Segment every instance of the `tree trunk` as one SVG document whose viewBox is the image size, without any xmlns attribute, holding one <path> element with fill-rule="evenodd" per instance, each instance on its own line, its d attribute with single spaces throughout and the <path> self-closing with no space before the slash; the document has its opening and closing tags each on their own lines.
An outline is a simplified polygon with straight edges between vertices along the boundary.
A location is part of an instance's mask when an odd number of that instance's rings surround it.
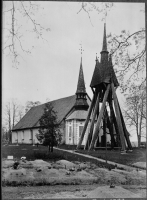
<svg viewBox="0 0 147 200">
<path fill-rule="evenodd" d="M 53 152 L 53 144 L 51 144 L 51 152 Z"/>
<path fill-rule="evenodd" d="M 141 138 L 141 134 L 142 120 L 143 106 L 143 100 L 141 100 L 141 104 L 140 117 L 139 125 L 138 138 L 138 146 L 140 149 Z"/>
<path fill-rule="evenodd" d="M 138 135 L 138 148 L 140 148 L 141 139 L 141 135 Z"/>
<path fill-rule="evenodd" d="M 49 143 L 48 147 L 49 153 L 50 151 L 50 145 Z"/>
</svg>

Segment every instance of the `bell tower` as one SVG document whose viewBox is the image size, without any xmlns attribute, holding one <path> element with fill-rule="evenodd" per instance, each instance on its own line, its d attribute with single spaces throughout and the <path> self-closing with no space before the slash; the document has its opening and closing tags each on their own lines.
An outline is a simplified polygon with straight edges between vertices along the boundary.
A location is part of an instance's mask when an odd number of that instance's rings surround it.
<svg viewBox="0 0 147 200">
<path fill-rule="evenodd" d="M 125 152 L 127 148 L 131 150 L 132 148 L 131 143 L 129 138 L 129 134 L 126 128 L 122 113 L 120 107 L 116 93 L 116 90 L 119 84 L 117 79 L 113 68 L 111 55 L 107 55 L 110 53 L 107 51 L 106 30 L 106 24 L 104 24 L 104 29 L 103 42 L 101 54 L 101 58 L 100 63 L 96 57 L 96 63 L 93 75 L 90 86 L 93 92 L 93 97 L 84 126 L 79 142 L 76 149 L 80 148 L 89 122 L 90 122 L 90 130 L 87 137 L 86 143 L 84 149 L 93 150 L 99 140 L 99 136 L 101 131 L 104 133 L 101 137 L 101 145 L 106 147 L 107 141 L 107 131 L 108 129 L 111 139 L 111 148 L 117 147 L 121 147 L 121 150 Z M 95 128 L 93 127 L 95 122 Z"/>
</svg>

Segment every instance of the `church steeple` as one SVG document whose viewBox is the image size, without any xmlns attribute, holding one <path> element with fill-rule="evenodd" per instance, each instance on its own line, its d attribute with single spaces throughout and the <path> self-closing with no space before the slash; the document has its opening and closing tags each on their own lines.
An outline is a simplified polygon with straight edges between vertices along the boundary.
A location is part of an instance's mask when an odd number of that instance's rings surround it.
<svg viewBox="0 0 147 200">
<path fill-rule="evenodd" d="M 79 74 L 77 87 L 76 94 L 76 99 L 75 108 L 78 109 L 87 110 L 89 106 L 88 105 L 86 97 L 87 94 L 86 91 L 84 77 L 82 63 L 82 56 L 81 58 L 80 69 Z"/>
<path fill-rule="evenodd" d="M 108 54 L 109 52 L 107 50 L 107 45 L 106 32 L 106 22 L 104 25 L 104 31 L 103 40 L 103 44 L 101 54 L 101 62 L 105 61 L 106 59 L 108 62 Z"/>
<path fill-rule="evenodd" d="M 83 70 L 82 63 L 82 56 L 81 59 L 80 68 L 78 81 L 76 94 L 79 93 L 86 93 L 85 85 L 84 78 Z"/>
</svg>

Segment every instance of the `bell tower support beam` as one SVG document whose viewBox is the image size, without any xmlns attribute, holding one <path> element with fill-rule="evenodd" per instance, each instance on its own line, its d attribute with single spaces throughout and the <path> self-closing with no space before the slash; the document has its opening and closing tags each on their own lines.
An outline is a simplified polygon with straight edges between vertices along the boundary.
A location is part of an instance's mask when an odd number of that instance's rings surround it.
<svg viewBox="0 0 147 200">
<path fill-rule="evenodd" d="M 101 121 L 104 114 L 105 107 L 106 103 L 110 88 L 110 84 L 108 84 L 107 89 L 104 96 L 102 105 L 99 115 L 96 125 L 95 130 L 93 134 L 92 140 L 90 145 L 89 150 L 92 150 L 94 146 L 96 139 L 97 138 L 99 134 L 99 130 Z"/>
<path fill-rule="evenodd" d="M 81 136 L 79 142 L 77 146 L 77 150 L 78 149 L 80 148 L 85 134 L 88 124 L 91 114 L 92 110 L 95 100 L 95 95 L 93 95 L 93 97 L 88 113 L 87 118 L 85 122 Z"/>
<path fill-rule="evenodd" d="M 90 128 L 90 129 L 86 142 L 84 149 L 88 149 L 88 145 L 90 144 L 93 133 L 94 125 L 95 120 L 97 112 L 98 112 L 99 102 L 99 92 L 98 94 L 95 106 L 93 114 L 91 123 Z"/>
<path fill-rule="evenodd" d="M 114 101 L 114 105 L 116 113 L 116 118 L 119 130 L 120 140 L 121 140 L 122 150 L 125 151 L 126 150 L 125 139 L 123 130 L 121 118 L 120 114 L 119 107 L 116 94 L 115 92 L 114 85 L 115 84 L 111 83 L 112 93 Z"/>
</svg>

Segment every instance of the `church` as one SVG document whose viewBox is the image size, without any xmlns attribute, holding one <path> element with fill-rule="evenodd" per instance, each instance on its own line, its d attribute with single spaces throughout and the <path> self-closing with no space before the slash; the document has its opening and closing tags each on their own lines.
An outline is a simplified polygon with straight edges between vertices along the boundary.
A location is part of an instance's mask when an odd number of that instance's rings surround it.
<svg viewBox="0 0 147 200">
<path fill-rule="evenodd" d="M 60 130 L 62 134 L 62 143 L 65 144 L 73 145 L 77 145 L 82 131 L 89 107 L 91 103 L 91 99 L 90 98 L 86 92 L 82 62 L 82 56 L 80 65 L 79 76 L 77 86 L 76 94 L 71 96 L 52 101 L 50 102 L 54 108 L 54 109 L 57 113 L 57 116 L 61 126 Z M 12 144 L 30 144 L 34 145 L 39 142 L 36 136 L 39 132 L 38 133 L 39 124 L 39 120 L 43 114 L 45 106 L 45 104 L 40 105 L 35 107 L 32 107 L 26 114 L 15 126 L 12 131 Z M 82 144 L 84 145 L 87 135 L 86 133 Z M 88 129 L 87 132 L 88 134 Z"/>
<path fill-rule="evenodd" d="M 101 82 L 104 86 L 109 83 L 109 79 L 113 79 L 115 87 L 119 86 L 112 64 L 112 60 L 110 59 L 107 61 L 105 54 L 108 54 L 107 50 L 106 31 L 104 25 L 104 32 L 102 49 L 101 54 L 101 61 L 104 56 L 104 63 L 100 64 L 96 55 L 96 62 L 94 71 L 90 86 L 94 94 L 92 101 L 86 91 L 84 77 L 82 62 L 82 55 L 81 60 L 78 80 L 76 93 L 74 95 L 56 100 L 50 102 L 57 113 L 58 120 L 61 126 L 60 130 L 62 134 L 62 144 L 73 145 L 87 145 L 89 141 L 89 133 L 91 133 L 91 137 L 93 137 L 92 132 L 94 133 L 97 128 L 97 121 L 99 117 L 99 111 L 96 110 L 96 105 L 94 106 L 93 101 L 96 104 L 97 92 L 97 88 Z M 34 145 L 39 142 L 36 136 L 39 132 L 39 120 L 43 114 L 45 106 L 44 104 L 31 108 L 26 114 L 14 127 L 12 131 L 12 144 L 27 144 Z M 106 127 L 105 131 L 103 131 L 103 127 L 104 123 L 99 123 L 98 136 L 95 141 L 95 147 L 106 147 L 106 141 L 104 136 L 107 135 L 107 143 L 112 145 L 113 141 L 116 137 L 117 129 L 117 123 L 113 130 L 113 134 L 111 130 L 113 127 Z M 101 90 L 99 103 L 102 104 L 104 89 Z M 84 129 L 86 122 L 87 124 L 85 130 Z M 101 109 L 102 105 L 98 108 Z M 117 116 L 115 120 L 117 122 Z"/>
</svg>

